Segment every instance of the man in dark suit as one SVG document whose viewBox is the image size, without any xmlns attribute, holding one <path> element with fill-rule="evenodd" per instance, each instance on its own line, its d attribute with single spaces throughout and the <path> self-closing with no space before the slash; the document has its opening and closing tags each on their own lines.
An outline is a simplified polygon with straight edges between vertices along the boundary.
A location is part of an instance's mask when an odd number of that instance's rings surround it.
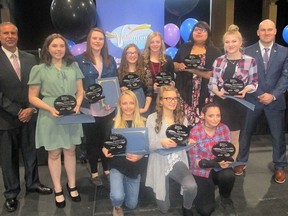
<svg viewBox="0 0 288 216">
<path fill-rule="evenodd" d="M 1 43 L 0 54 L 0 151 L 2 171 L 3 178 L 5 189 L 4 195 L 6 199 L 4 206 L 8 212 L 12 212 L 16 210 L 18 205 L 17 196 L 20 191 L 19 166 L 19 149 L 21 149 L 25 170 L 26 192 L 37 192 L 40 194 L 52 194 L 52 189 L 41 184 L 39 180 L 36 155 L 36 151 L 34 139 L 35 129 L 35 121 L 32 120 L 33 114 L 36 110 L 28 103 L 28 88 L 27 83 L 29 79 L 29 74 L 31 69 L 36 63 L 35 56 L 19 50 L 17 47 L 18 37 L 18 31 L 16 26 L 10 22 L 0 23 L 0 39 Z M 11 57 L 14 53 L 16 56 Z"/>
<path fill-rule="evenodd" d="M 286 153 L 286 145 L 284 132 L 286 103 L 284 94 L 288 88 L 288 49 L 274 42 L 277 30 L 273 21 L 267 19 L 260 23 L 257 31 L 260 41 L 245 49 L 245 54 L 249 55 L 255 58 L 257 62 L 258 74 L 258 81 L 259 85 L 257 91 L 251 95 L 247 95 L 247 100 L 255 104 L 255 111 L 247 111 L 245 123 L 240 135 L 240 146 L 238 158 L 238 161 L 243 162 L 247 162 L 248 160 L 251 137 L 258 121 L 263 111 L 266 117 L 272 137 L 273 147 L 273 161 L 275 170 L 274 175 L 274 180 L 280 184 L 285 182 L 287 176 L 283 168 L 287 166 Z M 234 169 L 236 175 L 242 175 L 246 166 L 239 166 Z"/>
</svg>

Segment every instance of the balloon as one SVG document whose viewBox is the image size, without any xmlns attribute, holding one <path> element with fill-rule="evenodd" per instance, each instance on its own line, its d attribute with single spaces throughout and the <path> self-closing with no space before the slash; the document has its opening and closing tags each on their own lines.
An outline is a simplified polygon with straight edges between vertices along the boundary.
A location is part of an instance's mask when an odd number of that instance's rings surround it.
<svg viewBox="0 0 288 216">
<path fill-rule="evenodd" d="M 182 16 L 188 13 L 193 10 L 196 6 L 198 4 L 199 0 L 165 0 L 165 8 L 171 13 L 177 16 Z"/>
<path fill-rule="evenodd" d="M 170 47 L 166 49 L 166 54 L 171 56 L 171 57 L 173 60 L 175 56 L 178 50 L 178 49 L 174 47 Z"/>
<path fill-rule="evenodd" d="M 67 42 L 70 49 L 75 45 L 75 42 L 73 41 L 68 39 Z"/>
<path fill-rule="evenodd" d="M 178 26 L 174 25 L 176 24 L 171 23 L 164 25 L 164 42 L 168 45 L 174 47 L 178 42 L 180 38 L 180 32 Z"/>
<path fill-rule="evenodd" d="M 88 43 L 84 42 L 83 43 L 77 44 L 76 44 L 70 49 L 70 53 L 71 52 L 73 56 L 76 56 L 81 54 L 86 51 L 86 44 Z"/>
<path fill-rule="evenodd" d="M 196 19 L 192 18 L 189 18 L 182 22 L 182 23 L 180 27 L 180 32 L 181 36 L 184 41 L 184 42 L 188 41 L 190 35 L 194 26 L 198 21 Z"/>
<path fill-rule="evenodd" d="M 53 0 L 51 4 L 50 10 L 50 14 L 52 22 L 55 28 L 64 36 L 73 40 L 77 42 L 86 37 L 90 29 L 96 25 L 96 8 L 93 0 Z"/>
<path fill-rule="evenodd" d="M 288 43 L 288 25 L 283 29 L 282 36 L 283 38 L 286 43 Z"/>
</svg>

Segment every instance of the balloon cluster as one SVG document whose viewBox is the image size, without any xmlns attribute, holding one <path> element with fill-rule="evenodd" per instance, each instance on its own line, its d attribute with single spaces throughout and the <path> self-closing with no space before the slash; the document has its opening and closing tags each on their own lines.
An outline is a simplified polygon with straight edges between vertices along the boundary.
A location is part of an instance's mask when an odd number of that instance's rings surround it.
<svg viewBox="0 0 288 216">
<path fill-rule="evenodd" d="M 178 49 L 174 47 L 176 46 L 180 39 L 180 35 L 184 42 L 185 42 L 189 40 L 189 37 L 195 24 L 198 22 L 196 19 L 192 18 L 187 18 L 189 19 L 184 20 L 181 25 L 179 30 L 178 26 L 172 23 L 169 23 L 164 26 L 164 41 L 167 45 L 171 46 L 170 47 L 166 49 L 166 54 L 171 56 L 173 59 L 174 57 L 178 50 Z"/>
<path fill-rule="evenodd" d="M 197 20 L 192 18 L 187 18 L 181 25 L 179 30 L 178 26 L 172 23 L 169 23 L 164 26 L 164 41 L 167 45 L 171 46 L 170 47 L 166 49 L 166 54 L 171 56 L 173 59 L 178 50 L 175 46 L 179 41 L 181 36 L 184 42 L 188 41 L 189 37 L 194 25 L 198 22 Z M 200 0 L 165 0 L 165 7 L 168 12 L 179 17 L 183 16 L 193 10 L 197 5 L 199 1 Z"/>
<path fill-rule="evenodd" d="M 75 56 L 76 56 L 81 54 L 86 51 L 86 48 L 87 42 L 86 42 L 75 44 L 75 42 L 71 40 L 67 40 L 70 51 L 74 57 Z"/>
</svg>

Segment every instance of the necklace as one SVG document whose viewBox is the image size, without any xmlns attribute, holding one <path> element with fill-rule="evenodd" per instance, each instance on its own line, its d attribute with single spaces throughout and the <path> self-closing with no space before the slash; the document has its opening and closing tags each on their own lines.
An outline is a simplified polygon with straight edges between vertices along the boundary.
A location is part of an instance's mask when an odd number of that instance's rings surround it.
<svg viewBox="0 0 288 216">
<path fill-rule="evenodd" d="M 241 59 L 239 59 L 231 60 L 227 58 L 227 61 L 234 65 L 236 63 Z"/>
</svg>

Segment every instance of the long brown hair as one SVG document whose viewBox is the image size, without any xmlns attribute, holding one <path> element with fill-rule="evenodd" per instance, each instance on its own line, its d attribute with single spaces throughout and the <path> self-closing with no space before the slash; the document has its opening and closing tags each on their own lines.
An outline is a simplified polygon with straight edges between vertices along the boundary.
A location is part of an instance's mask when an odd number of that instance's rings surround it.
<svg viewBox="0 0 288 216">
<path fill-rule="evenodd" d="M 96 65 L 96 63 L 94 57 L 94 56 L 91 45 L 91 41 L 92 33 L 96 31 L 102 33 L 104 37 L 104 44 L 100 52 L 101 55 L 103 59 L 104 65 L 107 67 L 111 62 L 109 56 L 107 41 L 105 33 L 102 29 L 98 28 L 92 28 L 89 32 L 87 38 L 86 50 L 84 53 L 84 57 L 89 60 L 95 65 Z"/>
<path fill-rule="evenodd" d="M 57 33 L 52 33 L 54 34 L 50 34 L 45 40 L 41 51 L 41 62 L 47 65 L 51 65 L 52 57 L 50 53 L 49 52 L 49 47 L 53 40 L 59 38 L 63 40 L 65 45 L 65 53 L 63 59 L 64 60 L 66 61 L 67 65 L 69 65 L 73 63 L 75 61 L 73 56 L 70 51 L 69 48 L 67 41 L 62 35 Z"/>
<path fill-rule="evenodd" d="M 175 87 L 166 85 L 165 86 L 161 86 L 159 89 L 156 101 L 156 107 L 155 109 L 157 114 L 155 130 L 157 134 L 161 130 L 163 117 L 163 107 L 160 101 L 163 100 L 163 93 L 166 91 L 172 91 L 176 92 L 178 99 L 180 96 L 180 95 L 178 91 Z M 180 102 L 178 101 L 176 108 L 173 112 L 175 125 L 176 124 L 183 124 L 184 120 L 185 119 L 184 114 L 181 108 Z"/>
<path fill-rule="evenodd" d="M 143 62 L 143 58 L 141 55 L 140 49 L 138 48 L 136 44 L 132 43 L 130 44 L 128 44 L 124 49 L 122 53 L 120 66 L 119 67 L 118 72 L 119 76 L 119 80 L 122 80 L 124 76 L 128 74 L 129 72 L 129 64 L 127 60 L 127 50 L 132 47 L 134 47 L 136 50 L 138 54 L 138 59 L 136 63 L 136 69 L 135 73 L 140 76 L 141 80 L 145 80 L 145 74 Z"/>
</svg>

